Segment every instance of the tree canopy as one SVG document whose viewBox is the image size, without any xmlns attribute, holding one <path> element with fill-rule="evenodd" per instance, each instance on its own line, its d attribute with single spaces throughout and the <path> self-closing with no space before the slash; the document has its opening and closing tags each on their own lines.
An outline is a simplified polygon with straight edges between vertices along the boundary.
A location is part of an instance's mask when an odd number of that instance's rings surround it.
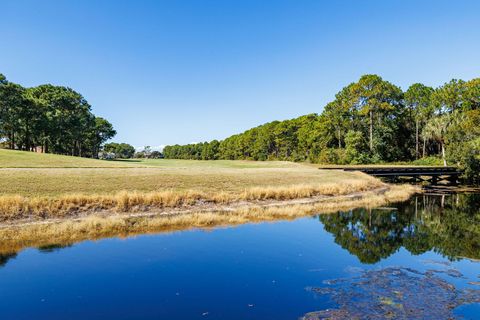
<svg viewBox="0 0 480 320">
<path fill-rule="evenodd" d="M 96 116 L 92 113 L 90 105 L 82 95 L 71 88 L 47 84 L 29 88 L 25 88 L 20 85 L 8 81 L 4 75 L 0 74 L 0 139 L 8 148 L 29 151 L 37 151 L 68 155 L 90 157 L 97 157 L 103 143 L 113 137 L 116 133 L 111 123 L 104 119 Z"/>
<path fill-rule="evenodd" d="M 108 143 L 104 145 L 103 151 L 109 153 L 113 153 L 115 156 L 115 158 L 124 159 L 133 158 L 133 157 L 135 153 L 135 149 L 132 145 L 125 143 L 119 143 L 111 142 L 113 143 Z"/>
</svg>

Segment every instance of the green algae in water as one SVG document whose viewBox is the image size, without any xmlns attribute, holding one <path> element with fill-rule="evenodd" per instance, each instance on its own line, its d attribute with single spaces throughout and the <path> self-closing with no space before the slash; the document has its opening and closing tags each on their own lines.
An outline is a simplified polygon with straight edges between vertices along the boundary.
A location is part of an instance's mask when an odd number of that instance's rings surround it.
<svg viewBox="0 0 480 320">
<path fill-rule="evenodd" d="M 442 273 L 445 277 L 464 278 L 458 270 L 453 269 L 441 270 L 428 270 L 423 272 L 409 268 L 399 267 L 390 267 L 385 269 L 364 271 L 361 275 L 348 279 L 336 279 L 323 282 L 329 286 L 308 289 L 315 293 L 328 295 L 340 306 L 336 309 L 328 309 L 309 313 L 304 316 L 304 320 L 335 319 L 455 319 L 456 317 L 452 310 L 460 306 L 472 303 L 480 303 L 480 290 L 466 289 L 459 289 L 438 275 Z"/>
</svg>

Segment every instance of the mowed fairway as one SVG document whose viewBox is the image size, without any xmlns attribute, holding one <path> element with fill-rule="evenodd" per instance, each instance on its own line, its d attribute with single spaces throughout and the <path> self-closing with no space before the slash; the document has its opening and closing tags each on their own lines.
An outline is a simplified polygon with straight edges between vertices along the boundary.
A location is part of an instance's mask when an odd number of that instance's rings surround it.
<svg viewBox="0 0 480 320">
<path fill-rule="evenodd" d="M 309 185 L 346 184 L 364 181 L 366 185 L 372 183 L 372 178 L 358 173 L 326 170 L 319 170 L 312 165 L 284 162 L 229 161 L 225 160 L 215 161 L 171 160 L 143 160 L 109 161 L 17 151 L 0 150 L 0 191 L 2 195 L 43 196 L 55 196 L 67 194 L 112 194 L 122 191 L 134 191 L 145 192 L 171 190 L 185 191 L 192 190 L 211 193 L 216 192 L 238 193 L 250 188 L 275 187 L 290 187 Z"/>
</svg>

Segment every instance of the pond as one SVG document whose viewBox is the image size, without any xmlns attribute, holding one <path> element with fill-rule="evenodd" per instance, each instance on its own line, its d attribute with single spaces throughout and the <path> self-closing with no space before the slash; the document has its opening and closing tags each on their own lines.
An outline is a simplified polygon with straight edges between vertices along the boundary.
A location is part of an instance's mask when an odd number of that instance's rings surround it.
<svg viewBox="0 0 480 320">
<path fill-rule="evenodd" d="M 20 252 L 0 256 L 0 309 L 2 319 L 257 319 L 342 319 L 349 318 L 370 319 L 443 319 L 454 318 L 475 319 L 480 317 L 480 194 L 452 194 L 448 195 L 419 195 L 406 202 L 375 209 L 361 209 L 294 220 L 253 224 L 209 230 L 198 230 L 81 242 L 75 244 L 26 249 Z"/>
</svg>

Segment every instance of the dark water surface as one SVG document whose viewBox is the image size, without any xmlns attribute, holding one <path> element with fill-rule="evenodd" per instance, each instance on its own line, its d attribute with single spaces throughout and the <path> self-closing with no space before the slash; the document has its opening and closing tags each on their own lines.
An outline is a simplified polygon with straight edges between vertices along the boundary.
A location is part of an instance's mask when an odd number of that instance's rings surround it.
<svg viewBox="0 0 480 320">
<path fill-rule="evenodd" d="M 457 195 L 413 197 L 408 202 L 372 210 L 362 209 L 283 222 L 252 224 L 206 231 L 200 230 L 80 243 L 65 247 L 33 248 L 0 257 L 0 319 L 287 319 L 332 317 L 337 319 L 356 317 L 367 319 L 423 319 L 455 317 L 480 320 L 480 262 L 480 195 Z"/>
</svg>

